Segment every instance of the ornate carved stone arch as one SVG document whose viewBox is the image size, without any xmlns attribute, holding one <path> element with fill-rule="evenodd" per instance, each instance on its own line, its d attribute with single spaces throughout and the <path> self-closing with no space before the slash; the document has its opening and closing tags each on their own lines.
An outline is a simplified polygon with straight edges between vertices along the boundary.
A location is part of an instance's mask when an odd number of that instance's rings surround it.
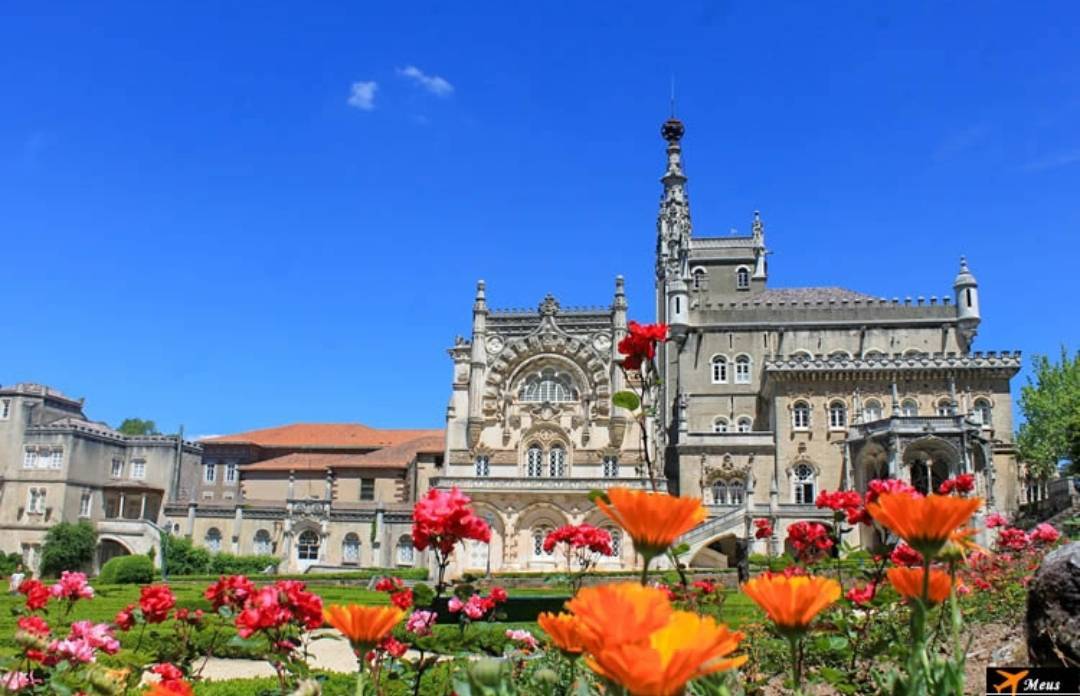
<svg viewBox="0 0 1080 696">
<path fill-rule="evenodd" d="M 547 455 L 553 446 L 557 445 L 562 446 L 566 454 L 565 465 L 569 473 L 574 457 L 573 439 L 562 428 L 550 422 L 542 422 L 532 426 L 520 436 L 518 447 L 518 458 L 519 468 L 524 472 L 527 451 L 534 444 L 539 444 L 545 456 L 542 464 L 546 467 L 548 463 Z"/>
<path fill-rule="evenodd" d="M 800 454 L 791 459 L 785 470 L 785 472 L 789 479 L 794 476 L 794 471 L 797 466 L 804 464 L 810 466 L 814 473 L 815 477 L 821 476 L 821 468 L 807 454 Z"/>
<path fill-rule="evenodd" d="M 598 410 L 606 416 L 608 409 L 607 403 L 611 393 L 609 370 L 609 362 L 594 349 L 588 340 L 576 338 L 556 329 L 549 332 L 534 334 L 510 342 L 490 364 L 485 382 L 484 397 L 485 412 L 495 412 L 501 399 L 513 386 L 523 370 L 535 363 L 547 361 L 570 368 L 578 378 L 581 385 L 582 397 L 588 395 L 595 398 Z"/>
<path fill-rule="evenodd" d="M 551 522 L 556 527 L 568 524 L 570 519 L 569 513 L 556 504 L 545 501 L 536 501 L 523 508 L 517 516 L 514 524 L 513 533 L 530 530 L 537 521 Z"/>
<path fill-rule="evenodd" d="M 707 486 L 710 486 L 718 481 L 729 482 L 737 481 L 745 483 L 749 472 L 749 468 L 747 464 L 737 464 L 730 454 L 724 454 L 718 465 L 707 465 L 704 470 L 703 484 Z"/>
</svg>

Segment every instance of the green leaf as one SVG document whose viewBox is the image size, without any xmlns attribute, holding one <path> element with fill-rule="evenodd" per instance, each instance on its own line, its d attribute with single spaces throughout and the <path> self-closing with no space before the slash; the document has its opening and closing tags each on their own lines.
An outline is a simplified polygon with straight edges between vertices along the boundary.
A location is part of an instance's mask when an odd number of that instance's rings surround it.
<svg viewBox="0 0 1080 696">
<path fill-rule="evenodd" d="M 594 489 L 589 491 L 588 496 L 589 501 L 596 505 L 598 500 L 602 501 L 606 504 L 610 505 L 610 500 L 605 491 L 596 489 Z"/>
<path fill-rule="evenodd" d="M 640 399 L 637 394 L 631 391 L 624 390 L 615 393 L 612 397 L 612 402 L 616 407 L 620 407 L 632 411 L 637 410 L 640 406 Z"/>
<path fill-rule="evenodd" d="M 690 545 L 686 543 L 682 543 L 670 549 L 671 554 L 676 557 L 680 556 L 687 553 L 690 549 Z"/>
</svg>

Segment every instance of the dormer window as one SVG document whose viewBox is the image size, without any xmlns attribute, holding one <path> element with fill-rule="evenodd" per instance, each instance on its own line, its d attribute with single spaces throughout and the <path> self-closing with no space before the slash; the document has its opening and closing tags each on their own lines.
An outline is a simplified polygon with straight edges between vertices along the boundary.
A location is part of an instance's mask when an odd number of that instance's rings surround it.
<svg viewBox="0 0 1080 696">
<path fill-rule="evenodd" d="M 702 268 L 696 268 L 692 273 L 692 285 L 693 289 L 698 290 L 705 288 L 706 284 L 706 271 Z"/>
<path fill-rule="evenodd" d="M 750 272 L 748 268 L 744 267 L 739 267 L 736 272 L 736 290 L 748 290 L 750 287 Z"/>
<path fill-rule="evenodd" d="M 559 373 L 552 368 L 545 368 L 541 372 L 526 379 L 519 391 L 519 399 L 526 402 L 563 402 L 576 401 L 578 397 L 574 384 L 568 375 Z"/>
</svg>

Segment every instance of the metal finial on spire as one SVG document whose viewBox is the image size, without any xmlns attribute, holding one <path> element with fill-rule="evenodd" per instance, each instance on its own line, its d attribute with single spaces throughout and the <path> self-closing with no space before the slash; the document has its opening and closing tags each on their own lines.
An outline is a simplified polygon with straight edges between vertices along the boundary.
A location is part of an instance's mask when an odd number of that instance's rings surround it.
<svg viewBox="0 0 1080 696">
<path fill-rule="evenodd" d="M 670 101 L 671 113 L 670 118 L 675 119 L 676 117 L 676 109 L 675 86 L 675 82 L 674 73 L 671 76 L 671 88 Z"/>
</svg>

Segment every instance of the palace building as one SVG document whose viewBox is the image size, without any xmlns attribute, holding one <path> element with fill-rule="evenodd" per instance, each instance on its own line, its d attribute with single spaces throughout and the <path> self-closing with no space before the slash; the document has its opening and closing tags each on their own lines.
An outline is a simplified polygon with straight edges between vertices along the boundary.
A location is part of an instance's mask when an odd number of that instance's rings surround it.
<svg viewBox="0 0 1080 696">
<path fill-rule="evenodd" d="M 452 367 L 445 430 L 381 430 L 358 424 L 297 424 L 187 442 L 171 437 L 129 438 L 84 418 L 81 403 L 38 384 L 0 390 L 0 446 L 4 460 L 3 551 L 21 551 L 32 564 L 47 527 L 58 520 L 89 519 L 102 536 L 101 560 L 117 553 L 146 553 L 161 526 L 213 551 L 277 556 L 281 571 L 427 565 L 430 559 L 412 549 L 411 507 L 430 487 L 457 487 L 468 494 L 493 529 L 491 544 L 472 544 L 455 554 L 453 573 L 554 570 L 562 560 L 543 551 L 543 537 L 560 525 L 586 522 L 611 530 L 617 553 L 600 568 L 632 568 L 636 562 L 631 546 L 589 500 L 591 490 L 644 485 L 642 434 L 633 415 L 613 405 L 611 396 L 627 386 L 616 345 L 626 334 L 628 308 L 622 276 L 602 307 L 564 307 L 550 294 L 533 309 L 492 309 L 482 280 L 473 299 L 470 336 L 458 338 L 449 351 Z M 655 309 L 634 313 L 637 320 L 666 322 L 671 336 L 656 356 L 662 378 L 655 417 L 648 422 L 651 459 L 663 468 L 662 487 L 676 494 L 703 497 L 710 517 L 684 537 L 691 567 L 725 567 L 745 552 L 780 552 L 788 525 L 803 519 L 831 523 L 831 513 L 813 505 L 822 490 L 865 489 L 873 478 L 898 477 L 927 492 L 958 473 L 972 473 L 990 509 L 1015 511 L 1026 494 L 1013 440 L 1010 381 L 1020 369 L 1020 353 L 973 350 L 981 318 L 978 283 L 965 259 L 943 297 L 883 298 L 840 287 L 776 287 L 771 282 L 764 220 L 754 212 L 749 235 L 710 236 L 694 232 L 682 155 L 683 124 L 672 117 L 660 129 L 666 146 L 655 250 Z M 752 522 L 769 518 L 777 535 L 769 540 L 752 540 Z M 869 527 L 861 527 L 847 540 L 869 548 L 882 543 Z"/>
</svg>

